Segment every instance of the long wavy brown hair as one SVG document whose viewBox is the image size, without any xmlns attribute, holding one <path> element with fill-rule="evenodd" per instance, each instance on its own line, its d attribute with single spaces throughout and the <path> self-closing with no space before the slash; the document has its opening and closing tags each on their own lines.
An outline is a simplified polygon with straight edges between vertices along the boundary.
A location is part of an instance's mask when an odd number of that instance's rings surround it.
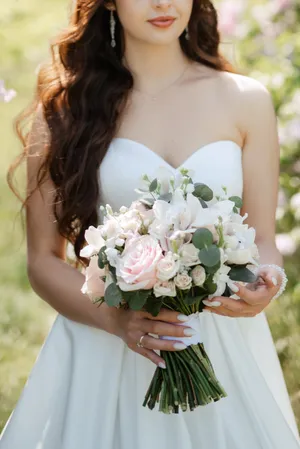
<svg viewBox="0 0 300 449">
<path fill-rule="evenodd" d="M 23 123 L 35 117 L 38 106 L 42 111 L 43 119 L 49 131 L 49 136 L 45 151 L 45 156 L 39 170 L 37 180 L 37 189 L 43 184 L 49 174 L 56 188 L 53 209 L 60 234 L 73 244 L 77 260 L 85 265 L 86 261 L 78 255 L 84 244 L 84 232 L 91 225 L 97 226 L 99 218 L 100 189 L 98 169 L 115 134 L 129 95 L 133 87 L 133 76 L 123 64 L 124 40 L 122 28 L 116 14 L 116 48 L 111 47 L 110 24 L 110 13 L 107 8 L 107 0 L 77 0 L 76 6 L 73 10 L 68 27 L 59 35 L 51 46 L 51 61 L 41 66 L 38 76 L 36 94 L 33 103 L 16 118 L 17 133 L 23 144 L 23 152 L 10 167 L 8 173 L 8 182 L 12 190 L 17 194 L 13 179 L 14 172 L 21 162 L 28 157 L 30 131 L 24 132 Z M 207 0 L 194 0 L 191 18 L 188 26 L 190 38 L 186 39 L 184 33 L 180 38 L 181 49 L 189 59 L 219 71 L 236 72 L 231 64 L 219 52 L 220 39 L 217 12 L 212 3 Z M 27 197 L 22 202 L 24 207 L 33 192 L 27 192 Z"/>
</svg>

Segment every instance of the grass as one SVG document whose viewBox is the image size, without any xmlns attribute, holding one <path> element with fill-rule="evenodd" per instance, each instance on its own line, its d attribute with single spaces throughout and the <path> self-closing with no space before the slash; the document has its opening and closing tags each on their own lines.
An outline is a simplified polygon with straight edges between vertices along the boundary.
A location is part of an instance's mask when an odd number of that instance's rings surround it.
<svg viewBox="0 0 300 449">
<path fill-rule="evenodd" d="M 32 96 L 36 78 L 36 68 L 48 56 L 48 40 L 66 23 L 68 2 L 60 0 L 12 0 L 0 3 L 0 39 L 1 43 L 0 62 L 0 78 L 5 79 L 7 88 L 14 88 L 19 95 L 9 104 L 0 103 L 1 142 L 0 171 L 0 279 L 1 287 L 0 320 L 0 430 L 1 430 L 15 405 L 25 382 L 55 316 L 54 312 L 32 292 L 27 278 L 25 233 L 22 228 L 19 214 L 20 204 L 9 190 L 5 180 L 7 169 L 12 160 L 21 150 L 20 144 L 14 133 L 12 124 L 15 117 L 28 103 Z"/>
<path fill-rule="evenodd" d="M 47 56 L 49 39 L 66 23 L 68 4 L 67 0 L 11 0 L 0 4 L 0 39 L 1 43 L 0 62 L 0 78 L 5 79 L 7 87 L 16 89 L 19 95 L 9 104 L 0 103 L 1 143 L 0 164 L 0 278 L 1 286 L 0 321 L 0 431 L 14 407 L 43 342 L 56 314 L 33 293 L 27 279 L 26 264 L 26 244 L 18 213 L 20 205 L 8 188 L 5 179 L 7 169 L 14 156 L 20 152 L 20 144 L 13 132 L 12 125 L 13 119 L 28 103 L 32 95 L 36 78 L 35 72 L 38 65 Z M 269 320 L 289 389 L 295 412 L 300 421 L 300 379 L 297 375 L 300 371 L 300 313 L 294 313 L 300 303 L 300 288 L 295 290 L 293 295 L 284 297 L 270 308 L 268 312 Z"/>
</svg>

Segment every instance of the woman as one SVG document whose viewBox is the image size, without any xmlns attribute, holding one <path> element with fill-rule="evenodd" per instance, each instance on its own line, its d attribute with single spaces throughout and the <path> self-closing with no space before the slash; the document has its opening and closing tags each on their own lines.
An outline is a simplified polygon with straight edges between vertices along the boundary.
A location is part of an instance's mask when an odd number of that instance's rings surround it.
<svg viewBox="0 0 300 449">
<path fill-rule="evenodd" d="M 274 244 L 279 151 L 275 114 L 269 93 L 257 81 L 236 73 L 220 54 L 216 12 L 209 0 L 117 0 L 113 2 L 98 0 L 78 0 L 68 29 L 58 40 L 56 58 L 48 68 L 41 70 L 38 83 L 37 114 L 24 150 L 28 163 L 27 231 L 28 235 L 28 274 L 33 289 L 59 313 L 16 408 L 5 429 L 0 444 L 0 449 L 183 449 L 299 449 L 296 425 L 276 353 L 264 312 L 273 297 L 281 293 L 284 280 L 281 258 Z M 104 304 L 98 309 L 80 292 L 84 279 L 83 273 L 66 263 L 66 241 L 72 241 L 79 261 L 86 227 L 98 223 L 100 201 L 117 208 L 135 199 L 134 189 L 143 173 L 153 175 L 161 165 L 175 173 L 182 166 L 195 169 L 194 178 L 206 183 L 219 193 L 225 184 L 230 194 L 243 195 L 244 208 L 249 214 L 248 223 L 255 227 L 261 257 L 260 282 L 247 287 L 239 286 L 239 301 L 222 297 L 206 302 L 208 312 L 201 315 L 204 343 L 228 397 L 216 403 L 177 415 L 167 415 L 141 407 L 143 397 L 156 365 L 165 368 L 157 350 L 182 350 L 178 342 L 154 339 L 148 333 L 181 337 L 190 333 L 187 326 L 176 326 L 186 318 L 165 310 L 156 319 L 145 313 L 109 308 Z"/>
</svg>

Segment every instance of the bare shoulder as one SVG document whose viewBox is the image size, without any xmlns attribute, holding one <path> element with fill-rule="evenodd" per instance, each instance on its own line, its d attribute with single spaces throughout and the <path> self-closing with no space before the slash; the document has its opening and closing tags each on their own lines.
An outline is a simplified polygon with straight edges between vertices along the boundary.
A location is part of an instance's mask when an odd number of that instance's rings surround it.
<svg viewBox="0 0 300 449">
<path fill-rule="evenodd" d="M 250 132 L 252 128 L 260 124 L 260 126 L 268 125 L 275 122 L 276 118 L 272 96 L 268 89 L 259 81 L 253 78 L 239 74 L 224 72 L 220 72 L 217 77 L 218 86 L 220 98 L 233 110 L 240 129 L 244 132 L 245 136 Z"/>
<path fill-rule="evenodd" d="M 267 88 L 259 81 L 251 77 L 244 75 L 235 73 L 231 73 L 223 71 L 216 71 L 215 69 L 201 66 L 195 68 L 195 76 L 197 84 L 200 88 L 204 79 L 209 83 L 204 87 L 216 93 L 217 101 L 229 106 L 230 113 L 235 114 L 240 121 L 247 123 L 252 116 L 256 114 L 263 115 L 261 114 L 274 115 L 274 108 L 271 94 Z"/>
<path fill-rule="evenodd" d="M 241 107 L 243 106 L 250 112 L 258 111 L 262 108 L 272 111 L 273 107 L 273 103 L 271 94 L 264 84 L 254 78 L 239 74 L 224 72 L 220 72 L 219 77 L 220 88 L 226 98 L 230 97 L 230 100 Z"/>
</svg>

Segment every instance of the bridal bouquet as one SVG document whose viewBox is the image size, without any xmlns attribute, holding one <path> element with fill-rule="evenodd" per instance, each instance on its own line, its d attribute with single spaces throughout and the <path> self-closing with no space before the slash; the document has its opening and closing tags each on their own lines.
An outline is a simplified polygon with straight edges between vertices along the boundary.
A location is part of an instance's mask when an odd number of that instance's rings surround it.
<svg viewBox="0 0 300 449">
<path fill-rule="evenodd" d="M 243 223 L 247 215 L 243 217 L 238 213 L 243 203 L 239 197 L 228 197 L 225 186 L 222 196 L 216 196 L 207 185 L 192 182 L 192 172 L 184 169 L 175 174 L 161 168 L 154 180 L 145 175 L 142 180 L 142 188 L 136 190 L 140 197 L 139 201 L 133 202 L 129 208 L 123 207 L 116 213 L 109 205 L 101 208 L 104 215 L 103 225 L 91 227 L 85 233 L 87 244 L 81 251 L 81 256 L 91 259 L 86 271 L 86 279 L 81 291 L 97 303 L 106 302 L 109 306 L 130 308 L 134 310 L 145 310 L 156 316 L 162 307 L 170 309 L 189 316 L 189 321 L 183 324 L 197 330 L 196 336 L 181 339 L 188 347 L 182 351 L 178 352 L 160 351 L 166 363 L 166 371 L 157 367 L 142 405 L 152 408 L 159 402 L 159 410 L 165 413 L 176 413 L 218 400 L 226 395 L 216 376 L 201 339 L 200 314 L 204 308 L 203 299 L 219 296 L 233 296 L 233 281 L 253 282 L 256 278 L 248 267 L 258 262 L 258 251 L 255 242 L 255 230 Z"/>
</svg>

